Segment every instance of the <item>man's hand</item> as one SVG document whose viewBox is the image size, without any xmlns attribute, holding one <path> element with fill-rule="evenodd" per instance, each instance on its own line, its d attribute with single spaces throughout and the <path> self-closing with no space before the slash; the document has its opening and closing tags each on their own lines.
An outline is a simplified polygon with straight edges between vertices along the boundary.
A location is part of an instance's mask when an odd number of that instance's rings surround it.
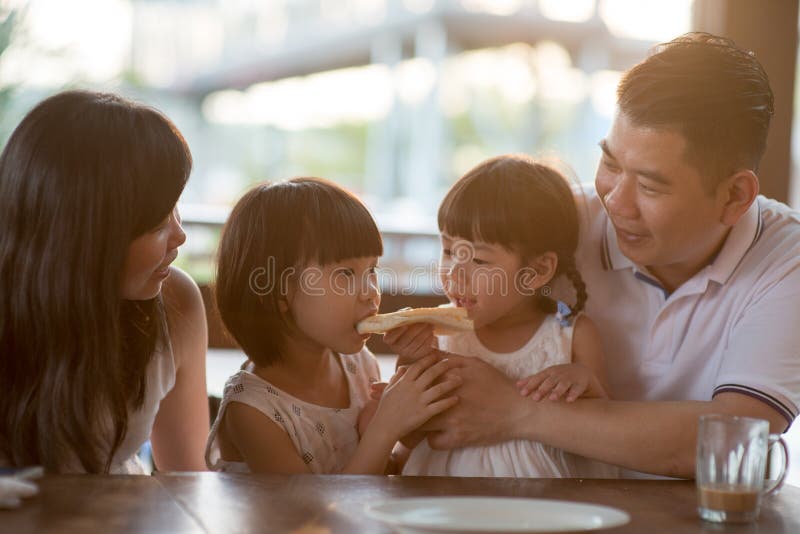
<svg viewBox="0 0 800 534">
<path fill-rule="evenodd" d="M 493 367 L 477 358 L 440 353 L 457 365 L 447 373 L 461 377 L 462 385 L 453 393 L 458 396 L 459 402 L 448 410 L 434 417 L 421 428 L 428 431 L 428 441 L 432 448 L 447 449 L 466 446 L 496 443 L 516 438 L 523 438 L 521 428 L 522 422 L 529 422 L 532 411 L 536 409 L 535 404 L 529 402 L 519 394 L 514 383 Z"/>
</svg>

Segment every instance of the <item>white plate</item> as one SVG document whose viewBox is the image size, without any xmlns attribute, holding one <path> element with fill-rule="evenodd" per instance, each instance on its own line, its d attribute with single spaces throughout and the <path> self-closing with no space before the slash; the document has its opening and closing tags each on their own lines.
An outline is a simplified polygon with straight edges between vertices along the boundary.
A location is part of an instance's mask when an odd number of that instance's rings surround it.
<svg viewBox="0 0 800 534">
<path fill-rule="evenodd" d="M 520 533 L 582 531 L 602 529 L 624 525 L 630 521 L 629 515 L 621 510 L 604 506 L 566 501 L 521 498 L 469 497 L 426 497 L 422 498 L 403 498 L 391 499 L 367 505 L 365 512 L 368 516 L 391 526 L 398 532 L 411 534 L 461 532 L 477 533 L 487 532 Z"/>
</svg>

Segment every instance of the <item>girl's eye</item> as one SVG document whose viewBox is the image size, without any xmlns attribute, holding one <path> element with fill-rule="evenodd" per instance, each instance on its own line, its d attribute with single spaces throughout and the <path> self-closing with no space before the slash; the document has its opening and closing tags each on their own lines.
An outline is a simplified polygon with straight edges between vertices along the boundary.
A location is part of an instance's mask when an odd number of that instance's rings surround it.
<svg viewBox="0 0 800 534">
<path fill-rule="evenodd" d="M 449 249 L 443 249 L 442 251 L 442 255 L 447 257 L 451 256 L 451 250 Z"/>
<path fill-rule="evenodd" d="M 351 268 L 343 268 L 339 270 L 338 274 L 343 274 L 347 276 L 354 276 L 355 274 L 354 270 Z"/>
<path fill-rule="evenodd" d="M 376 267 L 371 267 L 368 272 L 370 275 L 374 275 L 378 273 L 378 268 Z"/>
<path fill-rule="evenodd" d="M 476 265 L 485 265 L 489 263 L 487 261 L 476 258 L 474 258 L 473 261 Z"/>
</svg>

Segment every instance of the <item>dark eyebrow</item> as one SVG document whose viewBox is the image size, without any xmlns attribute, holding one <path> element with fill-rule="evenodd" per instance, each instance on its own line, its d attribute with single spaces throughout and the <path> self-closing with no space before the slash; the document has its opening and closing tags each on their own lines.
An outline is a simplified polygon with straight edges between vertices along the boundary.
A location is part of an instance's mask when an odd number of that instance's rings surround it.
<svg viewBox="0 0 800 534">
<path fill-rule="evenodd" d="M 671 185 L 671 181 L 658 172 L 644 169 L 633 169 L 634 174 L 636 174 L 666 186 Z M 605 156 L 615 161 L 617 160 L 611 152 L 605 139 L 598 143 Z"/>
<path fill-rule="evenodd" d="M 608 147 L 607 143 L 605 139 L 602 139 L 598 144 L 601 149 L 606 156 L 612 159 L 616 159 L 613 155 Z"/>
</svg>

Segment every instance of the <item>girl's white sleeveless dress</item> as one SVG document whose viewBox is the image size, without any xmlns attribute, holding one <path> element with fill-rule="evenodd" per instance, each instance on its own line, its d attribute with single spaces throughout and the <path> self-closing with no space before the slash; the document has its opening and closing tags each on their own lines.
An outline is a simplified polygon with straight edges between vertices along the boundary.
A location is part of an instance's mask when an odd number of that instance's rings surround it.
<svg viewBox="0 0 800 534">
<path fill-rule="evenodd" d="M 526 440 L 514 440 L 488 446 L 459 448 L 450 450 L 433 450 L 424 439 L 412 452 L 403 470 L 403 475 L 494 477 L 572 477 L 617 478 L 618 468 L 569 453 L 557 448 Z M 548 315 L 527 344 L 515 352 L 502 354 L 490 351 L 481 344 L 474 331 L 439 337 L 439 345 L 442 350 L 456 354 L 477 357 L 492 365 L 514 381 L 530 376 L 550 366 L 571 362 L 574 324 L 553 315 Z"/>
</svg>

